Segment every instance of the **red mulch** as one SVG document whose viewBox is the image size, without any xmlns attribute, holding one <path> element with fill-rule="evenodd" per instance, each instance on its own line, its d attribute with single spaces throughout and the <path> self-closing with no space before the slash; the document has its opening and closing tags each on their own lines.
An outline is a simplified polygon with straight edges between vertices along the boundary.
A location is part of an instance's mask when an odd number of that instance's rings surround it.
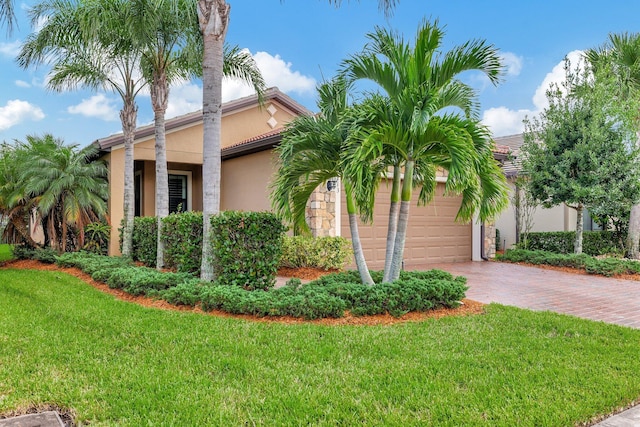
<svg viewBox="0 0 640 427">
<path fill-rule="evenodd" d="M 520 262 L 515 263 L 516 264 L 557 271 L 575 274 L 586 275 L 590 275 L 584 269 L 580 269 L 568 267 L 546 265 L 542 264 L 533 264 Z M 640 274 L 616 274 L 610 277 L 612 278 L 628 280 L 640 281 Z M 496 262 L 503 262 L 501 261 L 493 261 Z"/>
<path fill-rule="evenodd" d="M 484 314 L 484 304 L 476 301 L 465 299 L 460 307 L 454 309 L 446 308 L 441 308 L 424 312 L 410 312 L 399 318 L 390 315 L 360 316 L 354 316 L 347 312 L 344 317 L 336 319 L 327 318 L 311 321 L 290 317 L 258 317 L 246 315 L 235 315 L 220 311 L 205 312 L 198 308 L 183 306 L 177 306 L 164 301 L 142 296 L 133 296 L 121 290 L 109 288 L 106 284 L 95 281 L 87 274 L 76 268 L 61 268 L 54 264 L 45 264 L 38 261 L 28 260 L 8 261 L 0 268 L 27 269 L 64 272 L 80 279 L 98 290 L 112 295 L 118 299 L 143 306 L 166 310 L 186 311 L 222 317 L 242 319 L 263 322 L 274 322 L 291 324 L 304 323 L 312 323 L 326 325 L 389 325 L 404 322 L 413 322 L 433 318 L 441 318 L 447 316 L 459 316 Z M 277 273 L 286 277 L 296 277 L 302 279 L 314 279 L 323 275 L 331 273 L 331 271 L 307 268 L 303 269 L 282 269 Z"/>
</svg>

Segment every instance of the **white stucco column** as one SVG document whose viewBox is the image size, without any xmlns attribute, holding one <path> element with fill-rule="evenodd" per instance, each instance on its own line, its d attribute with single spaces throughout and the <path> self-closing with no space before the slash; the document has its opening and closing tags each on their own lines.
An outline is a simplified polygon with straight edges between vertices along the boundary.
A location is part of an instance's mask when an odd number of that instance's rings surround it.
<svg viewBox="0 0 640 427">
<path fill-rule="evenodd" d="M 341 236 L 341 207 L 342 203 L 341 192 L 342 182 L 341 184 L 341 179 L 337 178 L 337 184 L 335 190 L 336 194 L 335 211 L 335 219 L 334 223 L 335 227 L 335 233 L 334 235 L 338 237 Z"/>
</svg>

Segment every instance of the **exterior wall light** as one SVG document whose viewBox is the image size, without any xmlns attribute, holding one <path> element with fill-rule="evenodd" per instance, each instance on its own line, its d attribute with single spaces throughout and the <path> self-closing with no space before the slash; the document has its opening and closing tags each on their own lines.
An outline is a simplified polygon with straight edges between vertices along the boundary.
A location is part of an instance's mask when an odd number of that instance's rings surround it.
<svg viewBox="0 0 640 427">
<path fill-rule="evenodd" d="M 332 191 L 336 189 L 337 187 L 337 178 L 332 178 L 328 180 L 327 181 L 327 189 L 328 191 Z"/>
</svg>

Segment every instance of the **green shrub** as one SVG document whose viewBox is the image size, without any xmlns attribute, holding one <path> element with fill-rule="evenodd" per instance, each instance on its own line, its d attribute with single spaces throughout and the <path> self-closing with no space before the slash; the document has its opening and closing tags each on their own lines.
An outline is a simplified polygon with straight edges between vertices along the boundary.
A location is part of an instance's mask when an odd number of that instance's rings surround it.
<svg viewBox="0 0 640 427">
<path fill-rule="evenodd" d="M 96 271 L 109 270 L 115 268 L 126 267 L 132 265 L 129 261 L 120 257 L 113 257 L 105 256 L 88 252 L 74 252 L 72 253 L 66 253 L 57 257 L 57 264 L 62 267 L 75 267 L 80 269 L 88 274 L 93 275 Z"/>
<path fill-rule="evenodd" d="M 108 249 L 110 236 L 111 226 L 102 222 L 93 222 L 84 227 L 84 246 L 81 248 L 86 251 L 102 255 L 108 255 Z"/>
<path fill-rule="evenodd" d="M 283 237 L 282 254 L 280 266 L 292 268 L 307 267 L 319 268 L 327 270 L 340 270 L 344 268 L 352 256 L 352 250 L 350 241 L 341 237 L 320 237 L 316 238 L 304 236 L 287 236 Z"/>
<path fill-rule="evenodd" d="M 199 280 L 194 278 L 181 283 L 175 286 L 162 291 L 157 295 L 161 298 L 172 304 L 179 305 L 184 305 L 194 307 L 202 298 L 202 292 L 205 286 Z"/>
<path fill-rule="evenodd" d="M 211 218 L 213 241 L 213 253 L 215 274 L 221 284 L 237 286 L 248 290 L 261 289 L 268 289 L 273 287 L 282 249 L 282 239 L 285 228 L 280 221 L 274 214 L 267 212 L 248 212 L 226 211 Z"/>
<path fill-rule="evenodd" d="M 134 261 L 139 261 L 150 267 L 155 267 L 157 259 L 157 221 L 155 217 L 135 217 L 134 220 L 133 236 L 132 253 L 132 257 Z"/>
<path fill-rule="evenodd" d="M 164 255 L 165 266 L 176 270 L 179 272 L 187 272 L 199 275 L 200 271 L 202 251 L 202 231 L 203 217 L 201 212 L 181 212 L 171 214 L 163 219 L 162 238 L 165 244 Z"/>
<path fill-rule="evenodd" d="M 539 250 L 558 253 L 568 254 L 574 251 L 575 231 L 568 231 L 566 232 L 531 232 L 523 236 L 523 242 L 526 236 L 527 246 L 527 250 Z M 612 231 L 585 231 L 583 234 L 583 253 L 594 256 L 619 253 L 624 253 L 624 244 L 617 233 Z"/>
<path fill-rule="evenodd" d="M 106 270 L 107 273 L 100 272 L 94 277 L 99 278 L 112 288 L 121 289 L 133 295 L 142 295 L 149 294 L 153 291 L 159 291 L 174 287 L 193 278 L 190 274 L 180 273 L 160 272 L 154 269 L 146 267 L 131 267 L 122 267 Z"/>
<path fill-rule="evenodd" d="M 497 229 L 495 231 L 496 234 L 495 239 L 495 249 L 496 251 L 500 251 L 501 249 L 501 238 L 500 231 L 501 230 Z"/>
<path fill-rule="evenodd" d="M 640 262 L 632 260 L 617 258 L 616 257 L 599 259 L 585 254 L 560 254 L 544 251 L 534 251 L 515 249 L 506 251 L 505 254 L 497 256 L 498 260 L 513 262 L 520 262 L 534 264 L 540 264 L 567 267 L 585 270 L 587 273 L 608 276 L 619 274 L 640 274 Z"/>
<path fill-rule="evenodd" d="M 55 263 L 58 255 L 56 251 L 50 248 L 35 248 L 27 245 L 21 244 L 23 245 L 15 245 L 13 248 L 13 256 L 17 259 L 27 259 L 36 260 L 45 263 L 51 264 Z"/>
</svg>

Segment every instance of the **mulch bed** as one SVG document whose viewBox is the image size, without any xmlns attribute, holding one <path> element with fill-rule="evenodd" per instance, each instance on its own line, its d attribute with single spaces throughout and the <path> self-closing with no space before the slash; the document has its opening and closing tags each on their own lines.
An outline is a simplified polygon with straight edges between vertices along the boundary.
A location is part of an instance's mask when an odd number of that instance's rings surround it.
<svg viewBox="0 0 640 427">
<path fill-rule="evenodd" d="M 484 314 L 484 304 L 473 300 L 465 299 L 459 308 L 440 308 L 424 312 L 412 312 L 398 318 L 392 316 L 388 314 L 369 316 L 354 316 L 347 312 L 344 317 L 335 319 L 329 318 L 307 321 L 303 319 L 284 316 L 278 317 L 259 317 L 247 315 L 237 315 L 215 310 L 209 312 L 205 312 L 199 308 L 194 308 L 186 306 L 176 306 L 165 301 L 142 296 L 133 296 L 121 290 L 109 288 L 106 284 L 93 280 L 91 276 L 76 268 L 62 268 L 54 264 L 47 264 L 32 260 L 15 260 L 4 263 L 1 268 L 26 269 L 64 272 L 80 279 L 95 288 L 105 293 L 112 295 L 120 300 L 134 303 L 142 306 L 166 310 L 172 310 L 198 313 L 220 317 L 244 319 L 259 322 L 274 322 L 290 324 L 309 323 L 328 325 L 390 325 L 405 322 L 414 322 L 451 316 L 460 316 Z M 277 274 L 287 277 L 296 277 L 301 279 L 312 280 L 333 271 L 305 268 L 303 269 L 281 269 Z"/>
</svg>

